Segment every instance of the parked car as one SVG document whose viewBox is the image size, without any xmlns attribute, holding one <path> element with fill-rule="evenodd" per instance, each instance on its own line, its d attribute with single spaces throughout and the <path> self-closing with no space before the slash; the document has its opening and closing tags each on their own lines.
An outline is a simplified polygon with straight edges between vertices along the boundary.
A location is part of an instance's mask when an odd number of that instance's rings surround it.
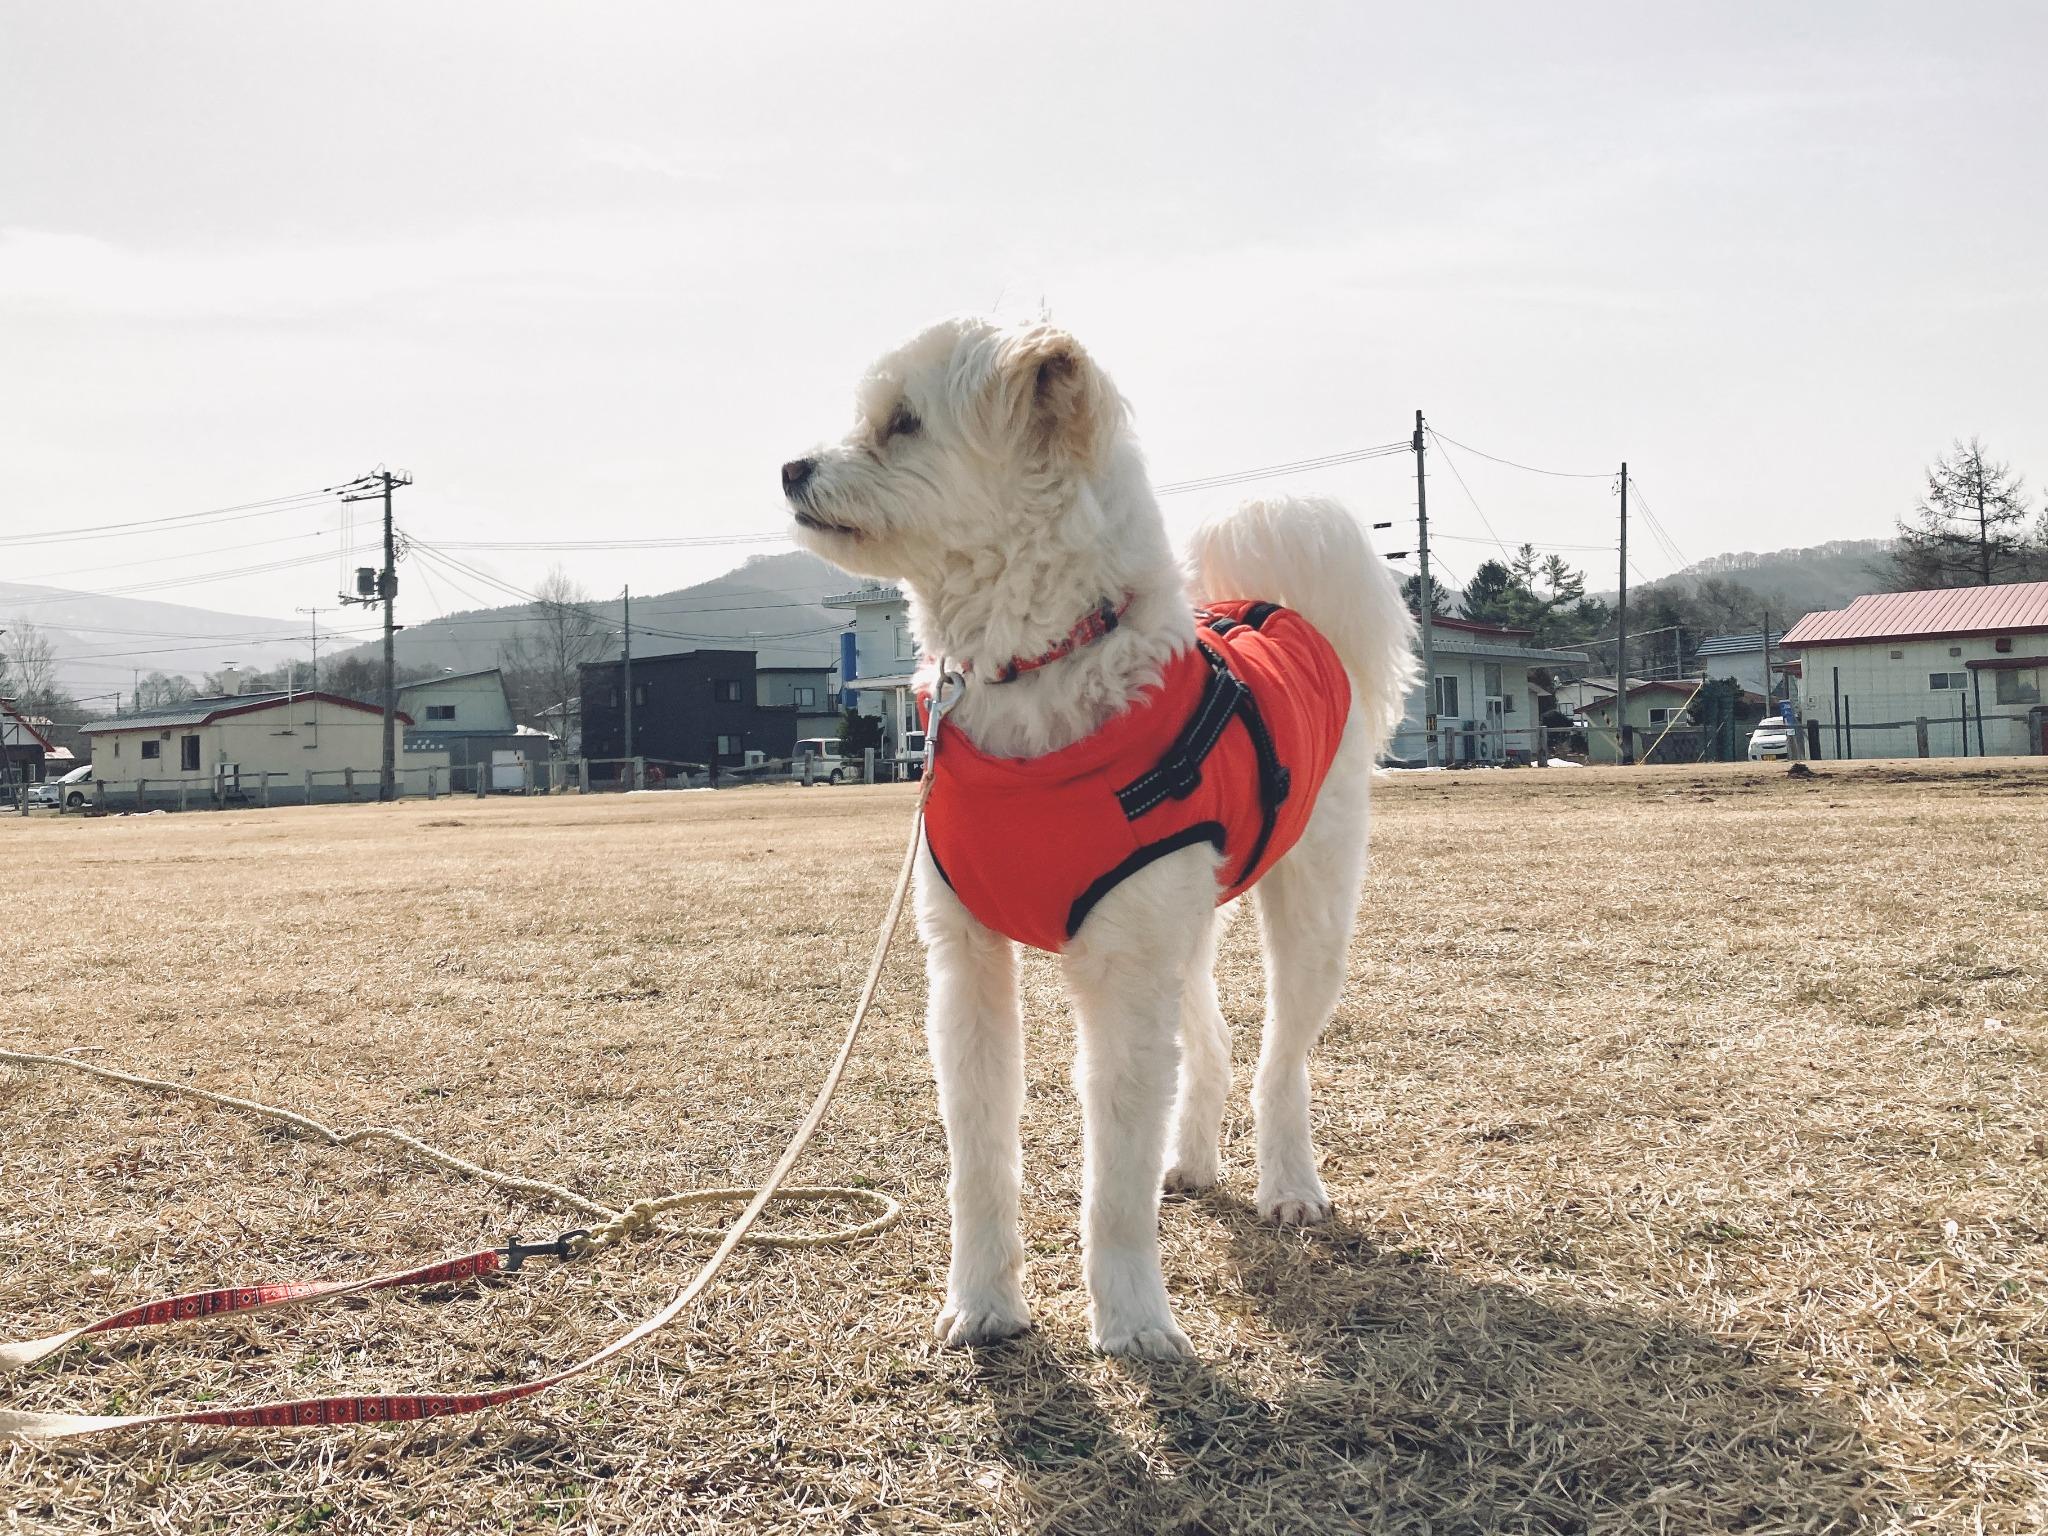
<svg viewBox="0 0 2048 1536">
<path fill-rule="evenodd" d="M 1747 756 L 1750 761 L 1760 761 L 1768 758 L 1787 759 L 1791 757 L 1790 727 L 1784 720 L 1768 718 L 1759 722 L 1748 741 Z"/>
<path fill-rule="evenodd" d="M 810 775 L 813 781 L 822 780 L 836 785 L 859 777 L 862 769 L 843 758 L 841 741 L 835 738 L 805 738 L 797 741 L 792 749 L 791 762 L 792 777 L 802 782 L 805 775 L 805 759 L 811 759 Z"/>
<path fill-rule="evenodd" d="M 93 797 L 91 764 L 87 764 L 73 769 L 56 779 L 45 780 L 29 787 L 28 795 L 29 806 L 81 810 Z"/>
<path fill-rule="evenodd" d="M 900 780 L 914 781 L 922 777 L 925 770 L 927 754 L 927 737 L 924 731 L 910 730 L 904 732 L 896 759 L 897 776 Z"/>
</svg>

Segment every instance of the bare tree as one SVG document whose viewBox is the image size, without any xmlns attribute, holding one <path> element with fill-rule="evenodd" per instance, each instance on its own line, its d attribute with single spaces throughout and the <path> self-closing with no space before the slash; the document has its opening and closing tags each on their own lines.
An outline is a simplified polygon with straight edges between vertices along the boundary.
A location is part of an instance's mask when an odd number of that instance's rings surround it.
<svg viewBox="0 0 2048 1536">
<path fill-rule="evenodd" d="M 56 675 L 57 660 L 54 644 L 34 623 L 17 620 L 11 622 L 0 637 L 0 696 L 9 697 L 22 714 L 47 715 L 60 695 Z"/>
<path fill-rule="evenodd" d="M 517 714 L 530 724 L 538 720 L 542 711 L 579 697 L 581 665 L 608 654 L 613 636 L 604 618 L 591 607 L 592 595 L 558 566 L 554 566 L 537 586 L 531 615 L 513 637 L 500 646 L 500 659 Z"/>
<path fill-rule="evenodd" d="M 183 702 L 197 696 L 197 689 L 190 679 L 182 675 L 169 675 L 157 670 L 140 678 L 135 689 L 135 708 L 144 709 Z"/>
<path fill-rule="evenodd" d="M 1927 491 L 1917 506 L 1913 522 L 1901 521 L 1894 556 L 1894 576 L 1901 589 L 1982 585 L 2025 577 L 2048 564 L 2048 521 L 2030 531 L 2028 500 L 2022 479 L 2007 464 L 1989 461 L 1982 443 L 1974 436 L 1966 443 L 1956 440 L 1951 451 L 1927 470 Z"/>
</svg>

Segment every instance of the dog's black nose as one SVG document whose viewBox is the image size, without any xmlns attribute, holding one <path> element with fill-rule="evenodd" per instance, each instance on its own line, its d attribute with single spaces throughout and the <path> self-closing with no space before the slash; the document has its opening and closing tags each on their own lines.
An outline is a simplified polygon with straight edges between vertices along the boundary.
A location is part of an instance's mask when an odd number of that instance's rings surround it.
<svg viewBox="0 0 2048 1536">
<path fill-rule="evenodd" d="M 816 467 L 813 459 L 805 458 L 784 463 L 781 471 L 782 485 L 786 496 L 793 497 L 800 495 L 812 476 Z"/>
</svg>

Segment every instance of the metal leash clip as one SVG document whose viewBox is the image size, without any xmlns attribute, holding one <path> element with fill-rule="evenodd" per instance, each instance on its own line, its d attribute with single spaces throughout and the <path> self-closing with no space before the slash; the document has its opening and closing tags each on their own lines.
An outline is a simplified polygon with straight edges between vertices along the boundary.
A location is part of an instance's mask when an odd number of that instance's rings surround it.
<svg viewBox="0 0 2048 1536">
<path fill-rule="evenodd" d="M 962 671 L 956 669 L 944 668 L 943 665 L 933 689 L 926 732 L 926 746 L 927 762 L 936 748 L 945 715 L 957 705 L 965 690 L 966 680 Z"/>
<path fill-rule="evenodd" d="M 576 1240 L 589 1236 L 588 1229 L 576 1229 L 562 1234 L 552 1241 L 532 1244 L 523 1243 L 516 1233 L 510 1236 L 503 1252 L 504 1259 L 502 1270 L 507 1273 L 517 1272 L 526 1259 L 543 1257 L 564 1260 L 575 1257 L 572 1245 Z"/>
</svg>

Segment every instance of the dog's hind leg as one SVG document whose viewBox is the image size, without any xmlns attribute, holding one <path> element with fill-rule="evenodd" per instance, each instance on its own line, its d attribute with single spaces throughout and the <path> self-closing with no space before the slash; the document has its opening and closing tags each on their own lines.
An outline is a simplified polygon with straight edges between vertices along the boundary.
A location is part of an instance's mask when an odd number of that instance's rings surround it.
<svg viewBox="0 0 2048 1536">
<path fill-rule="evenodd" d="M 1354 715 L 1301 840 L 1259 883 L 1256 902 L 1266 954 L 1267 1011 L 1253 1091 L 1259 1166 L 1256 1202 L 1262 1216 L 1283 1225 L 1301 1225 L 1326 1220 L 1332 1207 L 1318 1174 L 1310 1124 L 1308 1056 L 1341 996 L 1365 863 L 1370 765 L 1366 734 Z"/>
<path fill-rule="evenodd" d="M 1190 1193 L 1212 1188 L 1220 1176 L 1219 1148 L 1222 1116 L 1231 1085 L 1231 1044 L 1228 1026 L 1219 1006 L 1214 977 L 1216 940 L 1223 921 L 1219 917 L 1204 924 L 1201 940 L 1190 966 L 1180 1009 L 1181 1052 L 1170 1160 L 1162 1185 L 1167 1192 Z"/>
<path fill-rule="evenodd" d="M 1083 1110 L 1083 1267 L 1091 1301 L 1093 1345 L 1104 1353 L 1168 1360 L 1191 1354 L 1186 1337 L 1172 1320 L 1160 1264 L 1158 1214 L 1182 1000 L 1203 934 L 1213 925 L 1216 854 L 1204 844 L 1169 853 L 1118 885 L 1098 903 L 1061 959 L 1080 1024 L 1076 1077 Z"/>
<path fill-rule="evenodd" d="M 1024 1331 L 1031 1323 L 1023 1289 L 1023 1254 L 1019 1230 L 1021 1159 L 1019 1127 L 1024 1091 L 1023 1044 L 1013 945 L 969 916 L 924 852 L 918 866 L 917 919 L 927 951 L 927 1033 L 949 1153 L 948 1195 L 952 1239 L 946 1298 L 934 1329 L 942 1343 L 959 1346 L 992 1342 Z"/>
</svg>

